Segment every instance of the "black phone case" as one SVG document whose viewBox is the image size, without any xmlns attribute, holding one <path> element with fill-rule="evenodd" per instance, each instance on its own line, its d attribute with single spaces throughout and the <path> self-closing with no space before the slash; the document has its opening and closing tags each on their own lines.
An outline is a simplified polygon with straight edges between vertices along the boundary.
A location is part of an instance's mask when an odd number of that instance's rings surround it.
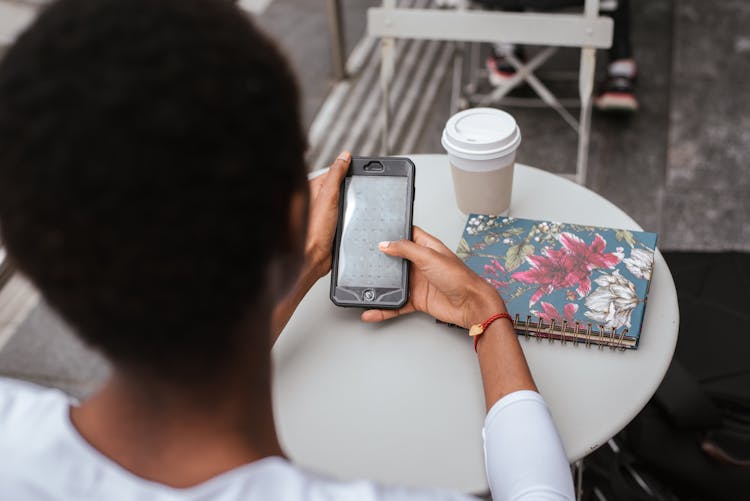
<svg viewBox="0 0 750 501">
<path fill-rule="evenodd" d="M 331 301 L 338 306 L 389 309 L 396 309 L 405 305 L 408 300 L 409 288 L 409 269 L 410 263 L 405 258 L 401 264 L 402 268 L 401 287 L 394 288 L 369 287 L 365 285 L 361 287 L 347 287 L 337 286 L 338 279 L 339 253 L 342 239 L 345 183 L 342 181 L 340 188 L 338 216 L 336 233 L 334 242 L 330 291 Z M 413 211 L 413 206 L 415 191 L 415 165 L 410 159 L 403 157 L 353 157 L 346 177 L 359 175 L 402 176 L 407 178 L 408 187 L 407 191 L 406 238 L 412 239 Z M 370 166 L 373 162 L 380 163 L 383 167 L 382 171 L 374 171 Z"/>
</svg>

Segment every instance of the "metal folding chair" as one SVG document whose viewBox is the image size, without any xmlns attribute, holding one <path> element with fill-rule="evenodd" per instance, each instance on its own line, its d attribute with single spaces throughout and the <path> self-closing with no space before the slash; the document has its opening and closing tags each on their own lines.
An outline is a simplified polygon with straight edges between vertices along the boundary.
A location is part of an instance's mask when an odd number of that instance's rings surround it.
<svg viewBox="0 0 750 501">
<path fill-rule="evenodd" d="M 599 15 L 599 0 L 585 0 L 583 13 L 518 13 L 491 11 L 420 9 L 397 8 L 395 0 L 383 0 L 382 7 L 368 9 L 368 33 L 381 38 L 381 87 L 382 91 L 383 151 L 389 153 L 388 136 L 390 113 L 388 102 L 389 86 L 393 76 L 395 38 L 446 40 L 461 42 L 500 42 L 529 45 L 538 45 L 547 47 L 525 64 L 512 56 L 507 58 L 516 69 L 516 75 L 485 98 L 480 104 L 488 104 L 502 97 L 522 81 L 526 81 L 545 103 L 553 108 L 575 129 L 579 137 L 575 181 L 585 185 L 587 171 L 592 97 L 594 81 L 596 48 L 610 48 L 612 42 L 613 24 L 611 19 Z M 550 90 L 534 75 L 534 71 L 548 59 L 560 47 L 581 47 L 579 74 L 580 113 L 578 121 L 566 110 Z M 454 71 L 454 100 L 456 96 L 456 81 L 461 82 Z M 454 66 L 458 72 L 461 66 L 458 62 Z"/>
</svg>

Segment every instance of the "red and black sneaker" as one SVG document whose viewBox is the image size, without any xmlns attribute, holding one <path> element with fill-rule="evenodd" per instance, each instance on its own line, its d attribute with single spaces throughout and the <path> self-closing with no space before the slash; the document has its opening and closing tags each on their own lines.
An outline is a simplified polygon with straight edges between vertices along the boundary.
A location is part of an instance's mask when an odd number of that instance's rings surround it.
<svg viewBox="0 0 750 501">
<path fill-rule="evenodd" d="M 636 69 L 635 64 L 632 60 L 614 61 L 609 65 L 607 78 L 600 84 L 599 89 L 594 100 L 594 104 L 598 110 L 606 112 L 620 112 L 631 113 L 637 111 L 639 106 L 635 93 Z"/>
<path fill-rule="evenodd" d="M 491 52 L 486 61 L 486 66 L 488 73 L 488 78 L 491 85 L 496 86 L 500 86 L 515 75 L 516 71 L 515 67 L 510 62 L 504 54 L 512 53 L 520 62 L 525 62 L 525 55 L 522 47 L 505 44 L 501 48 L 493 47 Z"/>
</svg>

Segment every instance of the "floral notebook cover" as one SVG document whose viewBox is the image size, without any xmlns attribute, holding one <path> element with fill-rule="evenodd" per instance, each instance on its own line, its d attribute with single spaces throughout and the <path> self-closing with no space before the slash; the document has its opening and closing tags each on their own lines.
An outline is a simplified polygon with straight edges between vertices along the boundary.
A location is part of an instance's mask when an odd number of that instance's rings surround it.
<svg viewBox="0 0 750 501">
<path fill-rule="evenodd" d="M 657 235 L 653 233 L 623 230 L 564 223 L 529 220 L 511 217 L 470 214 L 456 254 L 473 270 L 495 287 L 504 299 L 519 333 L 569 342 L 604 345 L 620 348 L 637 348 L 653 266 Z"/>
</svg>

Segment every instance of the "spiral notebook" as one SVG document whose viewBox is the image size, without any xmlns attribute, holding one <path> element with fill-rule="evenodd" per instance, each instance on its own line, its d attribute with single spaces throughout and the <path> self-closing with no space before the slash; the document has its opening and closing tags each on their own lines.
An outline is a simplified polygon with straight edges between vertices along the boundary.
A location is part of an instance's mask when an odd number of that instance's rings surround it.
<svg viewBox="0 0 750 501">
<path fill-rule="evenodd" d="M 653 233 L 499 216 L 471 214 L 468 218 L 457 254 L 468 266 L 496 288 L 504 300 L 519 334 L 559 341 L 604 346 L 620 349 L 634 349 L 638 346 L 654 262 L 657 235 Z"/>
</svg>

